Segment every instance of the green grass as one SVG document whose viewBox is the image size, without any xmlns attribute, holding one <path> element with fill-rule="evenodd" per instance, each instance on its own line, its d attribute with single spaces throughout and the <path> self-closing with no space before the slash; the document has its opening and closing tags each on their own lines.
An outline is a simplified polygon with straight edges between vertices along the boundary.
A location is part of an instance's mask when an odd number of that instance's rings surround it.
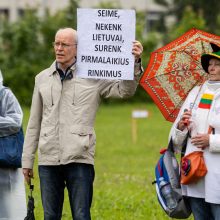
<svg viewBox="0 0 220 220">
<path fill-rule="evenodd" d="M 97 115 L 95 129 L 96 129 L 97 141 L 95 163 L 96 176 L 95 177 L 93 202 L 91 210 L 93 220 L 164 220 L 169 219 L 159 205 L 156 197 L 155 186 L 151 184 L 154 179 L 154 168 L 159 156 L 159 149 L 167 146 L 168 135 L 171 123 L 166 121 L 154 104 L 129 104 L 123 103 L 116 105 L 101 105 Z M 137 139 L 136 143 L 132 143 L 132 137 L 131 112 L 135 109 L 145 109 L 149 111 L 150 115 L 147 119 L 139 119 L 136 121 L 137 127 Z M 43 220 L 43 212 L 40 197 L 39 180 L 37 170 L 37 165 L 35 162 L 35 176 L 34 180 L 35 188 L 34 194 L 35 200 L 35 212 L 37 220 Z M 70 220 L 72 219 L 69 205 L 67 191 L 66 193 L 63 212 L 63 220 Z M 24 108 L 24 127 L 25 129 L 29 115 L 29 110 Z"/>
</svg>

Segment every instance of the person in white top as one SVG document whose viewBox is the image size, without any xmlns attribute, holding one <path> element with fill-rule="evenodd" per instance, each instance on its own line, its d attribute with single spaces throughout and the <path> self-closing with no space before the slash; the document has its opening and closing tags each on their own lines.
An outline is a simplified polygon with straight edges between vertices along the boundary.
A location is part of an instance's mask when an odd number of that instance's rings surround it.
<svg viewBox="0 0 220 220">
<path fill-rule="evenodd" d="M 188 197 L 192 212 L 195 220 L 220 220 L 220 49 L 217 45 L 211 44 L 213 51 L 212 53 L 204 54 L 201 57 L 201 63 L 203 68 L 208 74 L 208 80 L 201 86 L 197 86 L 192 89 L 181 108 L 177 118 L 172 127 L 170 132 L 170 136 L 173 140 L 174 146 L 181 146 L 189 131 L 190 133 L 187 139 L 187 143 L 185 155 L 186 155 L 194 151 L 203 151 L 206 167 L 207 165 L 207 174 L 197 182 L 186 185 L 182 185 L 182 194 Z M 190 123 L 187 125 L 187 121 Z M 207 132 L 211 130 L 213 132 Z"/>
<path fill-rule="evenodd" d="M 27 213 L 26 202 L 24 179 L 21 168 L 8 168 L 0 166 L 0 220 L 24 220 Z M 23 114 L 20 106 L 17 99 L 14 95 L 11 90 L 3 86 L 3 77 L 0 70 L 0 137 L 4 137 L 16 133 L 20 130 L 22 123 Z M 0 144 L 0 154 L 3 149 Z"/>
</svg>

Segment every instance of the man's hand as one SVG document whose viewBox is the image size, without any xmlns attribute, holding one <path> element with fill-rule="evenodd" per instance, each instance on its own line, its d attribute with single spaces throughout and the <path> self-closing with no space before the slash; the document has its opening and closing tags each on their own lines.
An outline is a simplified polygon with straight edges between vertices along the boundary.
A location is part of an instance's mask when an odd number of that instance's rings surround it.
<svg viewBox="0 0 220 220">
<path fill-rule="evenodd" d="M 133 44 L 132 53 L 135 57 L 135 62 L 138 62 L 140 58 L 143 51 L 143 47 L 141 43 L 138 41 L 134 41 Z"/>
<path fill-rule="evenodd" d="M 31 177 L 32 179 L 34 175 L 33 174 L 33 170 L 28 168 L 23 168 L 23 174 L 26 181 L 29 186 L 31 182 Z"/>
</svg>

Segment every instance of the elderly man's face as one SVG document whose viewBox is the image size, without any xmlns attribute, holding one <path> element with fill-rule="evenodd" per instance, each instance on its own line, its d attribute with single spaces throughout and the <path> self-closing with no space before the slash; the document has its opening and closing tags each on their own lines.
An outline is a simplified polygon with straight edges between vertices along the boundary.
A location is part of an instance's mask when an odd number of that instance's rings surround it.
<svg viewBox="0 0 220 220">
<path fill-rule="evenodd" d="M 61 68 L 64 69 L 65 69 L 72 64 L 75 59 L 77 51 L 76 42 L 76 37 L 72 31 L 68 29 L 64 29 L 59 31 L 58 31 L 55 37 L 54 48 L 56 57 L 56 61 L 59 63 Z"/>
</svg>

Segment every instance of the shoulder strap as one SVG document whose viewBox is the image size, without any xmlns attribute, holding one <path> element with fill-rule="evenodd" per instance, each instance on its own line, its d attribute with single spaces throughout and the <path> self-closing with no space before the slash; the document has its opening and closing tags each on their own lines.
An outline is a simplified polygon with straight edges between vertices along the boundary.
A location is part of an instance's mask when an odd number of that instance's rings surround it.
<svg viewBox="0 0 220 220">
<path fill-rule="evenodd" d="M 0 91 L 0 101 L 1 99 L 1 98 L 3 94 L 3 92 L 5 88 L 3 86 L 2 89 Z"/>
<path fill-rule="evenodd" d="M 188 137 L 190 137 L 190 135 L 189 131 L 188 131 L 183 143 L 181 150 L 181 156 L 182 158 L 185 154 L 187 143 Z M 174 148 L 172 138 L 171 136 L 168 146 L 168 147 L 167 149 L 174 153 Z M 198 92 L 194 100 L 193 104 L 191 108 L 192 109 L 195 104 L 195 103 L 202 88 L 204 84 L 203 83 L 200 87 Z"/>
<path fill-rule="evenodd" d="M 189 131 L 186 136 L 182 145 L 181 152 L 181 156 L 182 158 L 185 154 L 187 143 L 187 142 L 189 135 Z M 172 138 L 171 136 L 168 146 L 168 148 L 167 149 L 174 153 L 174 148 Z"/>
<path fill-rule="evenodd" d="M 171 136 L 167 149 L 168 150 L 174 153 L 174 150 L 172 138 Z"/>
<path fill-rule="evenodd" d="M 185 153 L 187 145 L 187 141 L 190 136 L 190 132 L 188 131 L 183 143 L 181 151 L 181 159 L 185 154 Z M 204 84 L 203 82 L 200 86 L 200 87 L 194 100 L 193 104 L 190 109 L 192 110 L 199 95 L 202 88 Z"/>
<path fill-rule="evenodd" d="M 4 94 L 5 88 L 4 85 L 0 91 L 0 104 L 1 106 L 3 96 Z"/>
<path fill-rule="evenodd" d="M 202 88 L 204 84 L 205 83 L 201 84 L 197 94 L 194 100 L 193 104 L 190 109 L 192 110 L 199 95 Z"/>
<path fill-rule="evenodd" d="M 3 86 L 1 90 L 0 91 L 0 101 L 2 97 L 5 90 L 10 88 Z"/>
<path fill-rule="evenodd" d="M 181 158 L 185 155 L 187 144 L 188 137 L 190 136 L 189 131 L 188 131 L 183 143 L 181 151 Z"/>
</svg>

